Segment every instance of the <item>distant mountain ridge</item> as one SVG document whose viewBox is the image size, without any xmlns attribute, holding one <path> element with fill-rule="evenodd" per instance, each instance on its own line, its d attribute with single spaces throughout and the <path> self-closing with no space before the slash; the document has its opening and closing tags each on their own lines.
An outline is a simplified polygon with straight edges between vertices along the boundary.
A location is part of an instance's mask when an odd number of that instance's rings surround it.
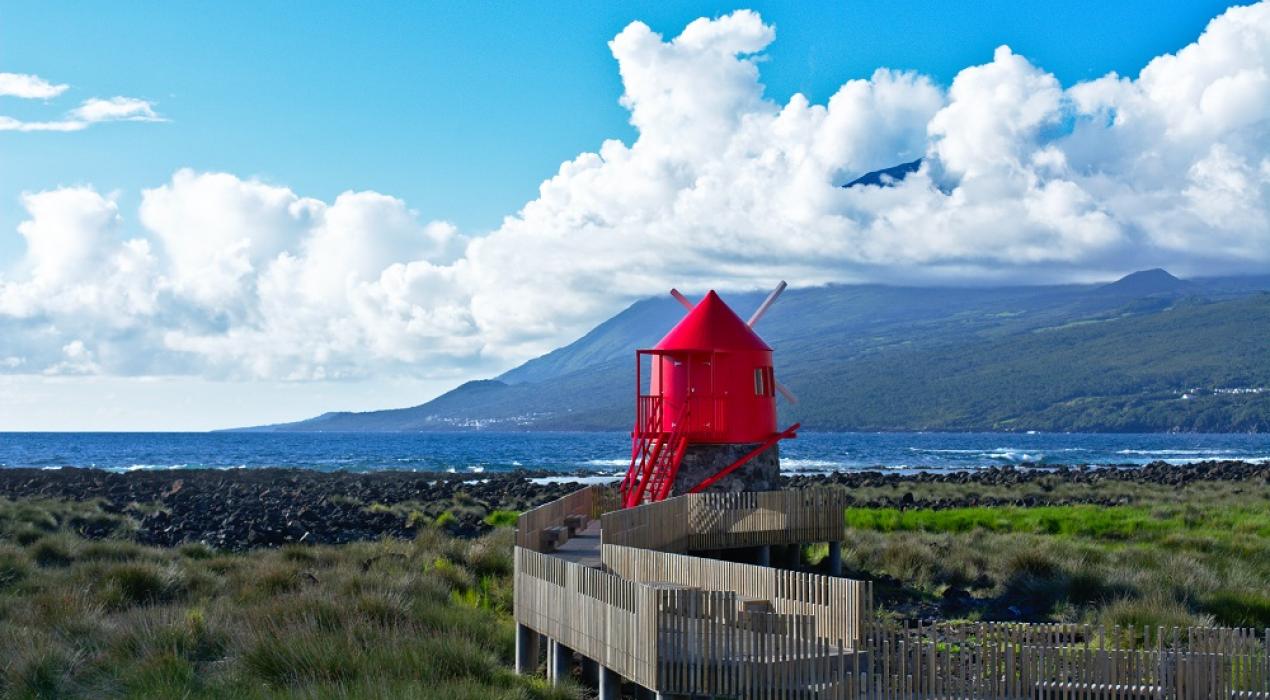
<svg viewBox="0 0 1270 700">
<path fill-rule="evenodd" d="M 800 405 L 782 407 L 782 421 L 800 421 L 810 430 L 1264 431 L 1270 424 L 1270 276 L 1181 280 L 1162 270 L 1146 270 L 1107 284 L 975 288 L 839 285 L 789 290 L 756 328 L 775 349 L 778 377 L 800 395 Z M 653 345 L 683 314 L 682 307 L 668 296 L 639 301 L 571 343 L 492 379 L 470 382 L 420 406 L 361 413 L 331 412 L 306 421 L 251 429 L 278 431 L 571 430 L 630 429 L 634 349 Z M 764 292 L 723 294 L 743 318 L 762 301 Z"/>
<path fill-rule="evenodd" d="M 1192 293 L 1197 291 L 1196 285 L 1176 277 L 1162 269 L 1156 268 L 1132 273 L 1112 283 L 1104 285 L 1098 289 L 1098 293 L 1106 295 L 1111 294 L 1128 297 L 1138 297 L 1160 295 L 1171 295 Z"/>
<path fill-rule="evenodd" d="M 923 159 L 919 158 L 915 160 L 875 171 L 869 172 L 845 184 L 842 188 L 850 188 L 869 185 L 887 187 L 891 186 L 903 180 L 907 175 L 920 169 Z"/>
</svg>

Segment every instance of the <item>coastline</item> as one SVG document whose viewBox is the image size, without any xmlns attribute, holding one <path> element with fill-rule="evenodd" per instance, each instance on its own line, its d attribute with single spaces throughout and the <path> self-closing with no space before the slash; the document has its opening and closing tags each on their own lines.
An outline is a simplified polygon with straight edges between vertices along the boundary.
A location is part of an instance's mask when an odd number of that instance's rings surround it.
<svg viewBox="0 0 1270 700">
<path fill-rule="evenodd" d="M 124 537 L 146 545 L 169 546 L 198 542 L 228 552 L 298 543 L 337 544 L 383 538 L 408 539 L 429 528 L 467 539 L 484 534 L 521 511 L 551 501 L 591 481 L 595 471 L 554 472 L 544 470 L 480 473 L 461 473 L 381 470 L 368 472 L 322 471 L 288 468 L 140 470 L 127 472 L 68 467 L 58 469 L 0 468 L 0 500 L 73 501 L 90 510 L 73 529 L 85 539 Z M 866 469 L 824 474 L 786 474 L 782 488 L 828 487 L 845 489 L 861 508 L 954 508 L 978 506 L 1119 505 L 1126 501 L 1107 486 L 1145 484 L 1179 488 L 1193 483 L 1246 481 L 1252 484 L 1270 484 L 1270 464 L 1227 460 L 1177 465 L 1160 462 L 1144 465 L 1072 466 L 1046 465 L 1042 468 L 989 466 L 973 470 Z"/>
</svg>

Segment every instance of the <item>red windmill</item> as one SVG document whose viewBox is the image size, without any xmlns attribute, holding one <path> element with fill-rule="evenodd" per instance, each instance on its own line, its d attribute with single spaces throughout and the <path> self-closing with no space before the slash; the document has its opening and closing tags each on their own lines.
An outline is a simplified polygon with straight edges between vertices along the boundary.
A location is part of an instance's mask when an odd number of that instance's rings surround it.
<svg viewBox="0 0 1270 700">
<path fill-rule="evenodd" d="M 701 492 L 730 477 L 732 489 L 757 490 L 775 488 L 780 465 L 776 444 L 782 439 L 795 437 L 798 423 L 778 432 L 776 425 L 776 393 L 795 403 L 793 395 L 775 380 L 771 348 L 751 329 L 787 286 L 782 281 L 747 321 L 742 321 L 713 290 L 694 305 L 675 289 L 670 293 L 690 311 L 654 348 L 636 350 L 636 416 L 630 465 L 621 486 L 624 508 L 664 499 L 673 494 Z M 645 355 L 651 369 L 646 393 L 642 374 Z"/>
</svg>

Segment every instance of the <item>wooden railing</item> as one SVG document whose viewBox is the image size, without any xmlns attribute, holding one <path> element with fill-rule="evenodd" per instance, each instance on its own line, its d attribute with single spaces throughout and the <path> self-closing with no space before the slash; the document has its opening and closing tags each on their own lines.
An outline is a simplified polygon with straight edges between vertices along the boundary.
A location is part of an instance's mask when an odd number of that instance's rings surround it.
<svg viewBox="0 0 1270 700">
<path fill-rule="evenodd" d="M 873 655 L 872 674 L 859 681 L 862 697 L 1021 699 L 1055 700 L 1073 698 L 1092 700 L 1150 699 L 1197 700 L 1240 698 L 1270 700 L 1270 630 L 1219 628 L 1135 628 L 1064 624 L 982 623 L 933 623 L 906 625 L 893 623 L 873 624 L 866 631 L 866 643 Z"/>
<path fill-rule="evenodd" d="M 689 531 L 687 527 L 687 506 L 690 496 L 680 496 L 662 501 L 608 512 L 601 517 L 602 524 L 601 537 L 605 544 L 615 544 L 662 551 L 685 551 Z"/>
<path fill-rule="evenodd" d="M 602 556 L 606 569 L 626 579 L 641 582 L 667 583 L 694 589 L 734 592 L 738 599 L 764 603 L 775 613 L 800 617 L 811 621 L 811 629 L 815 636 L 833 643 L 841 643 L 846 650 L 859 649 L 862 621 L 872 619 L 870 583 L 847 579 L 612 545 L 603 545 Z"/>
<path fill-rule="evenodd" d="M 861 662 L 841 643 L 820 636 L 815 615 L 749 611 L 742 604 L 742 597 L 733 591 L 687 589 L 665 582 L 642 582 L 518 547 L 515 560 L 515 602 L 517 621 L 641 685 L 666 693 L 718 695 L 747 698 L 775 692 L 775 697 L 845 697 L 852 678 L 860 673 Z"/>
<path fill-rule="evenodd" d="M 863 666 L 862 656 L 816 634 L 816 621 L 810 616 L 750 611 L 741 606 L 737 594 L 730 591 L 700 591 L 669 588 L 657 591 L 657 690 L 673 696 L 751 698 L 849 698 L 852 682 Z"/>
<path fill-rule="evenodd" d="M 604 485 L 588 486 L 534 509 L 525 512 L 520 515 L 517 522 L 516 545 L 535 551 L 541 551 L 541 534 L 544 529 L 561 525 L 567 516 L 578 514 L 584 515 L 593 520 L 618 506 L 616 494 L 612 488 Z"/>
<path fill-rule="evenodd" d="M 689 494 L 656 503 L 606 513 L 603 517 L 603 543 L 673 552 L 723 549 L 780 544 L 837 541 L 844 537 L 843 510 L 848 504 L 844 494 L 827 489 L 821 490 Z"/>
<path fill-rule="evenodd" d="M 518 547 L 515 556 L 515 585 L 514 604 L 517 621 L 595 660 L 625 677 L 646 687 L 657 687 L 656 651 L 657 605 L 654 589 L 603 571 Z"/>
</svg>

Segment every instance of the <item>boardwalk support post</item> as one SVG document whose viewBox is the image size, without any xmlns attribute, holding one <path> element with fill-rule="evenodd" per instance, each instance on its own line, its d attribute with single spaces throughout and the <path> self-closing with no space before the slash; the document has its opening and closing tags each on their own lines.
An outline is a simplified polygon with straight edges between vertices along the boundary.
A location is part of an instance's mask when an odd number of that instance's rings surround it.
<svg viewBox="0 0 1270 700">
<path fill-rule="evenodd" d="M 536 672 L 539 658 L 539 634 L 530 628 L 522 624 L 517 624 L 515 665 L 517 674 L 530 675 Z"/>
<path fill-rule="evenodd" d="M 600 665 L 598 682 L 599 688 L 599 700 L 621 700 L 621 678 L 617 673 L 606 667 Z"/>
<path fill-rule="evenodd" d="M 548 666 L 548 675 L 552 685 L 557 686 L 561 685 L 569 680 L 571 670 L 572 650 L 568 647 L 553 639 L 549 641 Z"/>
<path fill-rule="evenodd" d="M 836 577 L 842 577 L 842 541 L 833 541 L 828 543 L 829 550 L 828 555 L 828 561 L 829 575 Z"/>
</svg>

